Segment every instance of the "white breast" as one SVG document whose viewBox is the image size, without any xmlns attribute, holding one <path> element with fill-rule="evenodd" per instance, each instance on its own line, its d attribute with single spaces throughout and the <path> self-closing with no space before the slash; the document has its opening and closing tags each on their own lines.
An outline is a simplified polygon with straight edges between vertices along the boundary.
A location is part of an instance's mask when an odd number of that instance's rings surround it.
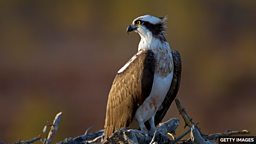
<svg viewBox="0 0 256 144">
<path fill-rule="evenodd" d="M 157 74 L 154 75 L 154 79 L 152 89 L 150 94 L 148 98 L 146 99 L 155 99 L 156 101 L 155 105 L 156 103 L 157 110 L 158 110 L 164 99 L 165 98 L 168 91 L 171 85 L 171 84 L 173 77 L 173 72 L 170 73 L 170 74 L 165 77 L 160 76 Z"/>
<path fill-rule="evenodd" d="M 154 75 L 154 81 L 153 83 L 151 92 L 149 96 L 137 110 L 135 116 L 138 122 L 144 122 L 155 116 L 155 114 L 161 105 L 170 87 L 172 80 L 173 76 L 173 72 L 170 73 L 170 74 L 165 77 L 163 77 L 157 74 Z"/>
</svg>

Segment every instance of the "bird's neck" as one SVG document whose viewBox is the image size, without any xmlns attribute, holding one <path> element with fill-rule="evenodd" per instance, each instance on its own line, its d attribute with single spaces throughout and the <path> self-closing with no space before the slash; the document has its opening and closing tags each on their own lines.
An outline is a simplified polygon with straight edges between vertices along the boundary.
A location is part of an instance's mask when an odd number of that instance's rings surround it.
<svg viewBox="0 0 256 144">
<path fill-rule="evenodd" d="M 165 35 L 154 36 L 151 34 L 142 35 L 140 34 L 141 39 L 138 46 L 138 51 L 143 50 L 143 49 L 146 50 L 153 50 L 153 51 L 160 48 L 166 49 L 170 49 L 169 45 L 164 36 Z"/>
</svg>

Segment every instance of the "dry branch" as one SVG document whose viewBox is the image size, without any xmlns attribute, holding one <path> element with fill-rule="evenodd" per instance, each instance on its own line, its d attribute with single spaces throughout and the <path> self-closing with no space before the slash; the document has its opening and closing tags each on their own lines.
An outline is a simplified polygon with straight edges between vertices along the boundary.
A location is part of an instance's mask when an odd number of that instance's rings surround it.
<svg viewBox="0 0 256 144">
<path fill-rule="evenodd" d="M 59 112 L 55 117 L 53 123 L 52 122 L 51 128 L 49 132 L 46 141 L 45 139 L 45 144 L 50 144 L 52 141 L 59 127 L 60 122 L 61 120 L 62 112 Z"/>
<path fill-rule="evenodd" d="M 185 128 L 187 125 L 190 129 L 191 134 L 190 139 L 186 140 L 186 142 L 190 142 L 191 141 L 193 143 L 206 144 L 215 143 L 220 136 L 227 136 L 239 134 L 248 134 L 249 132 L 248 130 L 236 131 L 229 131 L 222 133 L 218 133 L 207 135 L 206 135 L 202 133 L 197 125 L 190 116 L 189 116 L 184 107 L 183 107 L 178 99 L 175 99 L 175 102 L 179 112 L 183 119 L 185 123 Z M 186 135 L 182 135 L 183 138 Z M 179 140 L 181 139 L 180 137 Z M 176 142 L 178 142 L 177 140 Z"/>
<path fill-rule="evenodd" d="M 35 142 L 40 140 L 41 138 L 40 134 L 39 136 L 33 138 L 29 140 L 21 140 L 15 143 L 18 144 L 31 144 Z"/>
<path fill-rule="evenodd" d="M 169 133 L 174 133 L 179 124 L 179 120 L 177 118 L 173 118 L 159 125 L 154 133 L 149 133 L 138 130 L 128 129 L 122 129 L 113 134 L 107 141 L 106 143 L 119 143 L 126 142 L 134 144 L 135 143 L 156 143 L 154 142 L 161 143 L 170 143 L 174 140 L 170 140 L 167 135 Z"/>
<path fill-rule="evenodd" d="M 207 139 L 212 140 L 214 140 L 220 137 L 227 136 L 236 135 L 240 135 L 249 134 L 249 131 L 247 130 L 236 131 L 234 130 L 227 130 L 227 131 L 223 133 L 219 133 L 211 134 L 207 136 Z"/>
<path fill-rule="evenodd" d="M 118 143 L 130 144 L 145 143 L 153 144 L 170 143 L 187 144 L 195 143 L 204 144 L 210 144 L 215 143 L 217 139 L 221 136 L 225 136 L 246 134 L 250 133 L 246 130 L 238 131 L 227 131 L 223 133 L 218 133 L 207 135 L 202 133 L 197 125 L 188 114 L 177 98 L 175 102 L 179 112 L 183 119 L 185 123 L 185 128 L 188 127 L 188 129 L 185 129 L 184 132 L 176 137 L 170 138 L 169 135 L 175 133 L 176 129 L 180 125 L 179 119 L 175 118 L 170 119 L 167 121 L 158 125 L 155 132 L 146 132 L 135 129 L 131 129 L 123 128 L 117 131 L 109 138 L 103 142 L 104 134 L 104 130 L 99 130 L 98 132 L 90 133 L 86 132 L 85 134 L 75 137 L 67 138 L 57 144 L 96 144 L 103 143 L 107 144 Z M 50 144 L 59 127 L 60 122 L 62 113 L 58 113 L 55 118 L 52 124 L 50 124 L 50 129 L 47 138 L 42 137 L 41 135 L 30 140 L 16 142 L 19 144 L 31 144 L 37 141 L 40 141 L 45 144 Z M 187 139 L 183 139 L 183 137 L 190 133 L 190 137 Z M 43 133 L 47 132 L 43 129 Z M 45 127 L 48 128 L 49 125 Z"/>
<path fill-rule="evenodd" d="M 59 112 L 55 117 L 52 124 L 48 124 L 43 128 L 42 133 L 35 137 L 30 139 L 31 140 L 21 140 L 15 143 L 18 144 L 32 144 L 38 141 L 40 141 L 44 144 L 50 144 L 52 141 L 59 127 L 59 126 L 61 119 L 62 112 Z M 47 138 L 43 137 L 44 133 L 46 132 L 48 127 L 51 127 L 48 134 Z"/>
</svg>

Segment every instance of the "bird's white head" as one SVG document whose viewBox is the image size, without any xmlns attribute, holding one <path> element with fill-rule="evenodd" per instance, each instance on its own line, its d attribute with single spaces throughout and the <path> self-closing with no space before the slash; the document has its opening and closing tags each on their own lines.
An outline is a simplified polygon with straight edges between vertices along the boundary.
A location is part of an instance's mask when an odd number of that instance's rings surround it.
<svg viewBox="0 0 256 144">
<path fill-rule="evenodd" d="M 152 45 L 155 45 L 162 42 L 165 42 L 166 40 L 164 36 L 166 26 L 166 22 L 167 18 L 165 17 L 157 17 L 149 15 L 145 15 L 143 16 L 137 17 L 137 18 L 133 20 L 132 24 L 127 27 L 127 32 L 131 32 L 133 31 L 139 34 L 141 38 L 140 44 L 139 45 L 139 49 L 147 47 L 148 48 L 155 47 Z"/>
<path fill-rule="evenodd" d="M 165 17 L 157 17 L 149 15 L 146 15 L 138 17 L 137 18 L 133 20 L 132 24 L 127 27 L 127 32 L 135 31 L 136 32 L 142 37 L 144 37 L 148 35 L 151 35 L 157 37 L 164 34 L 164 33 L 166 26 L 166 22 L 167 18 Z"/>
</svg>

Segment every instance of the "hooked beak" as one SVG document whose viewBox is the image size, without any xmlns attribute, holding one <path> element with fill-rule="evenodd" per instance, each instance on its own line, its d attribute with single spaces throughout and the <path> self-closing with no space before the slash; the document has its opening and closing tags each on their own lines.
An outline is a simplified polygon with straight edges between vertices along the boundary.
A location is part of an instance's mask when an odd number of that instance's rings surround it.
<svg viewBox="0 0 256 144">
<path fill-rule="evenodd" d="M 127 32 L 129 32 L 133 31 L 137 29 L 137 26 L 133 25 L 129 25 L 127 28 Z"/>
</svg>

